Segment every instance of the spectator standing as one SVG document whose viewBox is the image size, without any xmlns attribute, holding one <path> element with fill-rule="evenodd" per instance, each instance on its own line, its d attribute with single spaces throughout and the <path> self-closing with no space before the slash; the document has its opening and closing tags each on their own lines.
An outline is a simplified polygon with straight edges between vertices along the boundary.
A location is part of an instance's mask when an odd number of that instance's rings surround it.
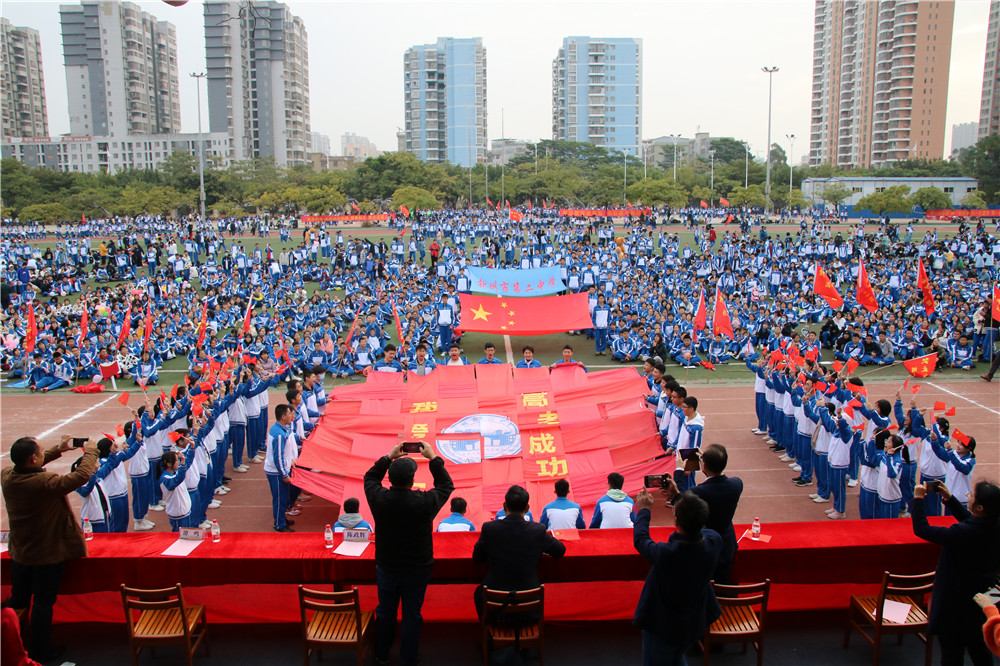
<svg viewBox="0 0 1000 666">
<path fill-rule="evenodd" d="M 915 485 L 911 511 L 914 534 L 920 538 L 943 546 L 936 570 L 929 615 L 929 633 L 937 635 L 941 646 L 943 666 L 962 666 L 967 651 L 974 666 L 990 666 L 994 661 L 984 641 L 982 629 L 982 613 L 972 597 L 993 585 L 1000 567 L 1000 486 L 984 481 L 979 481 L 965 506 L 941 482 L 937 486 L 945 505 L 958 522 L 948 527 L 929 526 L 926 516 L 925 497 L 928 491 L 925 484 Z"/>
<path fill-rule="evenodd" d="M 73 436 L 63 435 L 59 445 L 43 451 L 34 437 L 23 437 L 14 442 L 10 451 L 12 466 L 4 468 L 0 474 L 0 481 L 9 519 L 9 550 L 11 561 L 11 596 L 5 604 L 16 609 L 31 608 L 31 657 L 39 661 L 50 661 L 59 655 L 51 643 L 52 615 L 66 561 L 88 555 L 82 530 L 75 517 L 66 496 L 85 484 L 97 468 L 97 441 L 88 438 L 84 446 L 84 454 L 75 470 L 65 476 L 45 471 L 43 467 L 73 448 Z"/>
<path fill-rule="evenodd" d="M 649 529 L 653 499 L 644 488 L 635 500 L 638 513 L 633 530 L 634 547 L 652 566 L 644 584 L 632 623 L 642 630 L 643 666 L 686 666 L 685 651 L 702 637 L 707 629 L 722 613 L 710 583 L 722 550 L 722 538 L 718 533 L 705 527 L 709 517 L 709 508 L 706 502 L 691 492 L 682 493 L 674 507 L 676 530 L 665 544 L 651 539 Z"/>
<path fill-rule="evenodd" d="M 421 455 L 428 460 L 434 483 L 433 489 L 426 491 L 412 490 L 417 463 L 403 453 L 403 443 L 399 442 L 386 456 L 377 460 L 364 476 L 365 494 L 375 522 L 375 551 L 378 597 L 376 613 L 375 661 L 381 664 L 387 664 L 395 633 L 397 610 L 402 604 L 402 619 L 400 659 L 403 666 L 413 666 L 420 661 L 418 649 L 422 621 L 421 610 L 433 563 L 433 519 L 455 489 L 442 458 L 438 457 L 430 444 L 422 442 Z M 386 488 L 381 484 L 387 472 L 391 487 Z"/>
</svg>

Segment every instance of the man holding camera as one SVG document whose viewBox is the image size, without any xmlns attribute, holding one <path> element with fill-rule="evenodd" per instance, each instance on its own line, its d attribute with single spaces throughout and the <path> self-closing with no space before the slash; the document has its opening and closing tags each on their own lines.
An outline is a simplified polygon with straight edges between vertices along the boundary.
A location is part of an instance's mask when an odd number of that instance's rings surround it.
<svg viewBox="0 0 1000 666">
<path fill-rule="evenodd" d="M 402 603 L 402 618 L 400 660 L 404 666 L 411 666 L 419 662 L 418 646 L 422 622 L 421 610 L 433 563 L 433 519 L 455 489 L 442 458 L 438 457 L 429 442 L 416 442 L 400 442 L 385 456 L 379 458 L 364 476 L 365 494 L 375 522 L 375 551 L 378 597 L 376 613 L 375 662 L 387 665 L 395 631 L 397 610 Z M 434 483 L 433 489 L 426 491 L 412 490 L 418 463 L 408 453 L 418 453 L 428 460 Z M 389 489 L 381 484 L 387 472 L 391 485 Z"/>
<path fill-rule="evenodd" d="M 98 460 L 97 441 L 92 439 L 81 440 L 65 434 L 58 445 L 43 452 L 35 437 L 23 437 L 14 442 L 9 453 L 13 466 L 4 468 L 0 474 L 0 484 L 6 505 L 10 525 L 9 550 L 11 561 L 11 596 L 4 604 L 17 609 L 31 608 L 31 656 L 42 663 L 60 656 L 51 644 L 52 614 L 66 561 L 88 555 L 83 534 L 67 499 L 68 494 L 84 485 L 96 469 Z M 74 447 L 81 444 L 84 454 L 75 470 L 65 476 L 45 471 L 43 467 Z"/>
</svg>

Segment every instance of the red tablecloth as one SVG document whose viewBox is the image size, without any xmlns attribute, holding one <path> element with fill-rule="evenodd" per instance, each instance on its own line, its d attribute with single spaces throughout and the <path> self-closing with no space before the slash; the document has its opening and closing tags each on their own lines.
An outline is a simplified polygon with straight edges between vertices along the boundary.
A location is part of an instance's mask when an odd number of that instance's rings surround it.
<svg viewBox="0 0 1000 666">
<path fill-rule="evenodd" d="M 193 602 L 207 604 L 214 622 L 261 622 L 298 621 L 294 584 L 362 584 L 366 607 L 374 606 L 374 543 L 358 558 L 341 557 L 324 548 L 322 533 L 226 533 L 220 543 L 204 542 L 187 557 L 169 557 L 161 554 L 177 537 L 167 533 L 98 535 L 88 544 L 90 556 L 68 563 L 57 607 L 57 621 L 123 621 L 118 585 L 153 588 L 182 582 Z M 908 574 L 933 571 L 940 549 L 913 536 L 910 521 L 903 520 L 765 524 L 768 543 L 741 540 L 733 574 L 740 581 L 772 580 L 772 610 L 845 607 L 848 596 L 879 582 L 884 571 Z M 630 530 L 597 530 L 575 532 L 576 539 L 566 538 L 567 555 L 560 559 L 543 558 L 539 572 L 547 587 L 546 617 L 565 620 L 629 618 L 649 566 L 633 549 Z M 426 619 L 454 621 L 475 617 L 471 599 L 474 582 L 482 579 L 486 567 L 471 560 L 476 533 L 440 533 L 435 535 L 435 565 L 424 613 Z M 671 528 L 652 528 L 653 539 L 668 539 Z M 4 553 L 0 568 L 4 581 L 9 581 L 9 557 Z M 932 519 L 932 523 L 948 525 L 953 518 Z"/>
</svg>

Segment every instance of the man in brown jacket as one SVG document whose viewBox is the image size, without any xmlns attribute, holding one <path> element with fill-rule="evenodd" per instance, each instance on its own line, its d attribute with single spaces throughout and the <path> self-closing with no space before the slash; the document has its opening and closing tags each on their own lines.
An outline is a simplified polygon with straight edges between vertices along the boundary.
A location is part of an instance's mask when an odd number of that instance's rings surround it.
<svg viewBox="0 0 1000 666">
<path fill-rule="evenodd" d="M 27 608 L 31 603 L 31 657 L 43 663 L 58 656 L 51 643 L 52 614 L 66 561 L 88 555 L 82 531 L 70 506 L 67 495 L 86 483 L 97 467 L 97 441 L 89 438 L 84 446 L 84 454 L 75 470 L 65 476 L 45 471 L 42 467 L 73 448 L 73 437 L 64 434 L 59 445 L 43 452 L 35 438 L 27 437 L 16 440 L 10 450 L 11 467 L 4 468 L 0 474 L 0 482 L 9 520 L 9 550 L 11 561 L 11 596 L 5 604 L 16 609 Z"/>
</svg>

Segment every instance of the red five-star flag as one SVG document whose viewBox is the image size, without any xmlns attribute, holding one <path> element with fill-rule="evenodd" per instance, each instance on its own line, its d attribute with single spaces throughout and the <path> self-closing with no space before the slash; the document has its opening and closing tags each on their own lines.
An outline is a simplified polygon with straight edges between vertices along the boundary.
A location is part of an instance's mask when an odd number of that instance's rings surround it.
<svg viewBox="0 0 1000 666">
<path fill-rule="evenodd" d="M 707 327 L 707 313 L 703 289 L 700 293 L 693 322 L 694 327 L 692 333 L 692 338 L 693 342 L 697 343 L 697 332 L 703 330 Z"/>
<path fill-rule="evenodd" d="M 33 353 L 35 347 L 37 336 L 37 327 L 33 304 L 34 303 L 29 303 L 27 317 L 27 330 L 24 340 L 25 352 L 29 355 Z"/>
<path fill-rule="evenodd" d="M 132 304 L 130 300 L 127 306 L 122 325 L 117 342 L 117 347 L 120 348 L 127 340 L 130 333 L 131 325 L 131 314 Z"/>
<path fill-rule="evenodd" d="M 196 344 L 196 348 L 199 348 L 203 346 L 205 340 L 207 328 L 207 300 L 203 305 L 200 322 L 198 328 L 198 335 Z"/>
<path fill-rule="evenodd" d="M 904 360 L 903 364 L 906 370 L 914 377 L 922 378 L 930 376 L 934 372 L 936 365 L 937 354 L 933 353 L 924 356 L 909 360 Z"/>
<path fill-rule="evenodd" d="M 498 297 L 467 294 L 459 294 L 461 310 L 461 321 L 455 332 L 480 332 L 513 335 L 532 335 L 571 331 L 592 328 L 593 322 L 589 312 L 587 293 L 569 295 L 527 298 Z"/>
<path fill-rule="evenodd" d="M 923 294 L 925 311 L 928 316 L 932 314 L 935 310 L 935 305 L 930 283 L 925 269 L 923 263 L 922 258 L 918 258 L 918 268 L 917 285 Z M 997 307 L 994 304 L 994 309 Z"/>
<path fill-rule="evenodd" d="M 878 311 L 878 304 L 869 280 L 867 272 L 864 266 L 863 261 L 859 261 L 859 269 L 857 281 L 857 287 L 856 298 L 858 303 L 872 313 Z"/>
<path fill-rule="evenodd" d="M 713 334 L 721 334 L 733 339 L 735 338 L 732 323 L 727 306 L 724 300 L 720 289 L 717 286 L 716 295 L 715 308 L 713 314 Z"/>
<path fill-rule="evenodd" d="M 816 263 L 815 275 L 813 289 L 814 294 L 825 299 L 830 306 L 834 309 L 840 309 L 844 303 L 843 299 L 830 279 L 822 268 Z"/>
<path fill-rule="evenodd" d="M 143 340 L 143 351 L 148 350 L 148 345 L 151 335 L 153 321 L 151 309 L 151 304 L 147 301 L 147 310 L 144 327 Z"/>
</svg>

